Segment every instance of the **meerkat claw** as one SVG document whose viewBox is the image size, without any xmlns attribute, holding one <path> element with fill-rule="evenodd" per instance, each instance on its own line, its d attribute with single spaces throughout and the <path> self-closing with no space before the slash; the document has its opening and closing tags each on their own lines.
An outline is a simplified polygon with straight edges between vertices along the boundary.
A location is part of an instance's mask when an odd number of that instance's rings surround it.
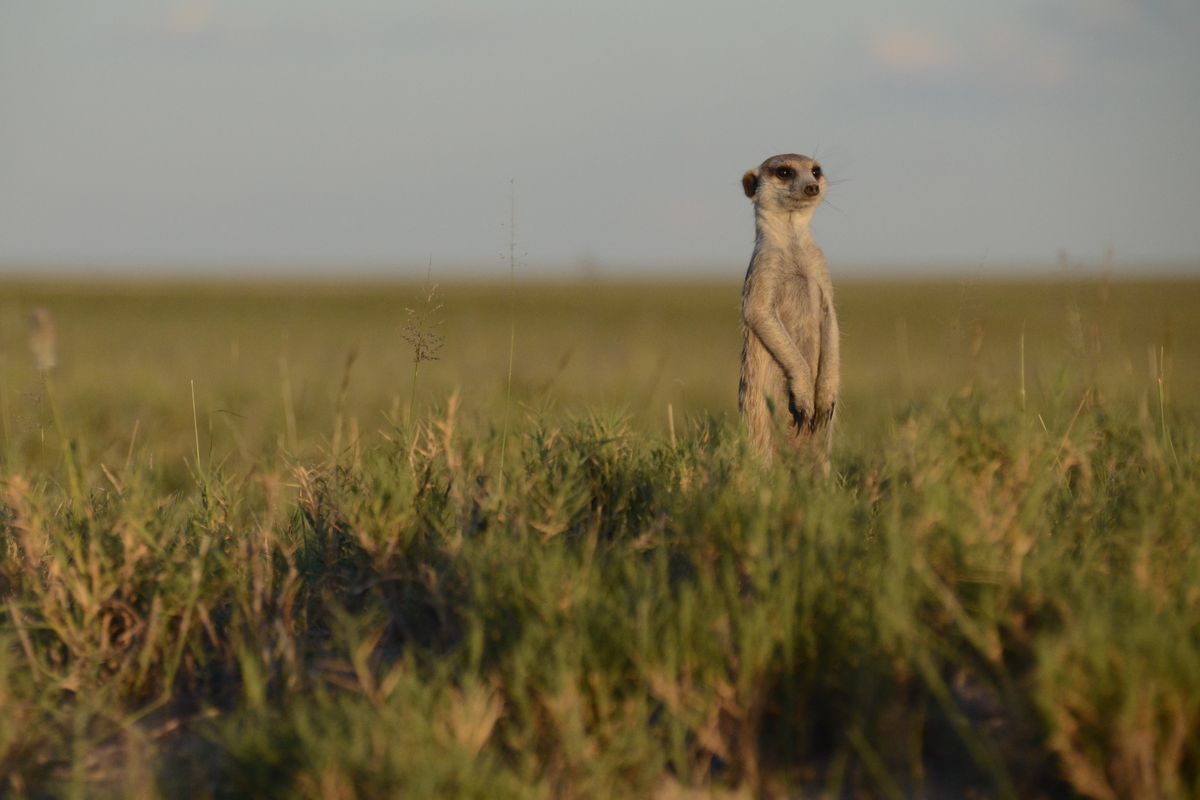
<svg viewBox="0 0 1200 800">
<path fill-rule="evenodd" d="M 788 408 L 792 418 L 792 421 L 798 430 L 803 430 L 806 425 L 811 424 L 813 417 L 807 414 L 804 410 L 797 407 L 793 399 L 789 397 Z"/>
</svg>

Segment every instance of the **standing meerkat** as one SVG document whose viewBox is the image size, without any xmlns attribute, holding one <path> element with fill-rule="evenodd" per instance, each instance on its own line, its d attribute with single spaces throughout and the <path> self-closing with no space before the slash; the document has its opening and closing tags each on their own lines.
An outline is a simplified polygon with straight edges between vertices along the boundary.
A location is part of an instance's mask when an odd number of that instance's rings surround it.
<svg viewBox="0 0 1200 800">
<path fill-rule="evenodd" d="M 755 205 L 756 242 L 744 282 L 741 311 L 743 339 L 739 388 L 739 410 L 754 446 L 770 459 L 779 438 L 794 450 L 809 453 L 827 473 L 834 415 L 839 391 L 839 330 L 834 308 L 832 285 L 823 253 L 811 236 L 809 223 L 828 186 L 821 167 L 815 160 L 800 154 L 774 155 L 742 177 L 743 190 Z"/>
</svg>

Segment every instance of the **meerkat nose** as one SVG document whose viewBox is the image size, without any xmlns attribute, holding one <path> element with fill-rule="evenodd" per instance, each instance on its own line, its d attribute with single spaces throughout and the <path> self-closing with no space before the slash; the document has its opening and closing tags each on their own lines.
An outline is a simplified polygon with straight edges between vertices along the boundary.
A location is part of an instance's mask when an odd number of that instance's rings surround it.
<svg viewBox="0 0 1200 800">
<path fill-rule="evenodd" d="M 818 195 L 820 190 L 818 185 L 813 184 L 809 184 L 804 187 L 804 194 L 811 197 Z"/>
</svg>

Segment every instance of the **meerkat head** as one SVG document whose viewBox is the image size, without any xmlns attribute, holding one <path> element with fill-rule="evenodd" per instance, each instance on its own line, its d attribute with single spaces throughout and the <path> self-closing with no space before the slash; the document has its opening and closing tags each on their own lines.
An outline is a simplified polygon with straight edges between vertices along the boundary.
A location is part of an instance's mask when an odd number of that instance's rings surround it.
<svg viewBox="0 0 1200 800">
<path fill-rule="evenodd" d="M 768 157 L 757 169 L 747 170 L 742 179 L 743 188 L 747 197 L 753 200 L 757 208 L 763 211 L 811 211 L 819 204 L 827 188 L 826 179 L 820 163 L 806 156 L 795 154 L 784 154 Z"/>
</svg>

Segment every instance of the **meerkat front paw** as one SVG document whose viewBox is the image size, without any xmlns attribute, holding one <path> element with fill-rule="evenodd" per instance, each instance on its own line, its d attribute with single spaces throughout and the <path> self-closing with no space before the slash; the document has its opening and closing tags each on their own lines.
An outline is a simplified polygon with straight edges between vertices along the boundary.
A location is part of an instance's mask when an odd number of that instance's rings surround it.
<svg viewBox="0 0 1200 800">
<path fill-rule="evenodd" d="M 799 431 L 811 425 L 814 418 L 814 409 L 811 390 L 801 386 L 792 386 L 789 391 L 788 408 L 794 425 Z"/>
<path fill-rule="evenodd" d="M 836 408 L 837 402 L 836 396 L 826 398 L 818 398 L 816 405 L 814 415 L 811 424 L 813 430 L 820 426 L 828 425 L 832 422 Z"/>
</svg>

